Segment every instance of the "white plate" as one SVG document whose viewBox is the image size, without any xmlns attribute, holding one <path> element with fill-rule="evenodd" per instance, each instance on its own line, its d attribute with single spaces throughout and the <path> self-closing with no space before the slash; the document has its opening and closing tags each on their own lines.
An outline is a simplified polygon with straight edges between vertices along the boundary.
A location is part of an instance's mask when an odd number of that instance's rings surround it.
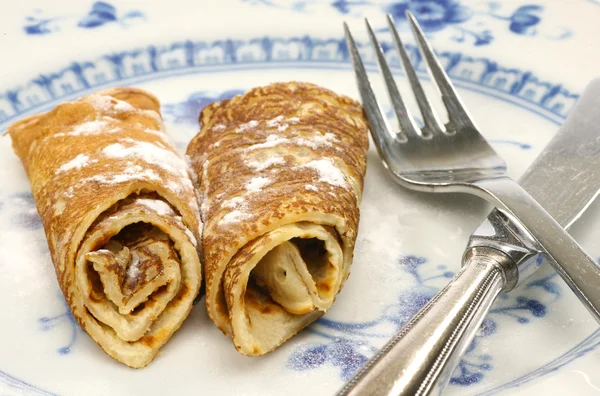
<svg viewBox="0 0 600 396">
<path fill-rule="evenodd" d="M 511 176 L 518 177 L 554 134 L 585 85 L 595 76 L 600 59 L 595 41 L 599 35 L 600 2 L 592 0 L 539 1 L 534 5 L 520 1 L 490 2 L 449 0 L 380 2 L 349 0 L 244 0 L 143 2 L 123 1 L 107 3 L 73 0 L 54 3 L 29 0 L 4 4 L 0 20 L 0 40 L 3 56 L 0 66 L 0 130 L 26 114 L 50 109 L 58 103 L 107 86 L 134 85 L 150 90 L 160 98 L 168 130 L 182 150 L 197 131 L 197 113 L 206 103 L 274 81 L 307 80 L 357 98 L 355 83 L 342 37 L 341 22 L 347 20 L 358 39 L 366 39 L 361 17 L 368 16 L 388 43 L 384 12 L 394 12 L 403 35 L 410 44 L 402 15 L 407 7 L 417 14 L 476 121 L 508 164 Z M 0 327 L 0 394 L 118 395 L 139 394 L 333 394 L 353 372 L 460 268 L 460 258 L 468 237 L 491 210 L 482 200 L 464 195 L 431 195 L 408 192 L 392 183 L 383 171 L 373 149 L 370 153 L 356 256 L 351 276 L 332 309 L 320 320 L 274 352 L 259 358 L 242 357 L 208 319 L 203 303 L 196 306 L 187 321 L 147 369 L 132 370 L 110 359 L 73 321 L 57 285 L 46 242 L 21 163 L 11 150 L 9 137 L 0 140 L 0 294 L 3 321 Z M 503 393 L 592 394 L 599 391 L 600 356 L 594 349 L 600 342 L 599 328 L 560 279 L 548 268 L 542 269 L 521 288 L 499 299 L 454 375 L 446 393 L 463 395 Z M 594 219 L 598 217 L 598 204 L 573 231 L 594 256 L 600 255 L 594 239 Z M 405 79 L 399 74 L 401 89 L 408 88 Z"/>
</svg>

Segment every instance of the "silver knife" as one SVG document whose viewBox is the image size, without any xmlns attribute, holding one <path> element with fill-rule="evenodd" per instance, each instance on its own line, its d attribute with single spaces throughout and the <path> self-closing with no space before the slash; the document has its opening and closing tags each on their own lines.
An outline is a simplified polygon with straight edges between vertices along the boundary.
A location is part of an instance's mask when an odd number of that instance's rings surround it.
<svg viewBox="0 0 600 396">
<path fill-rule="evenodd" d="M 462 269 L 449 284 L 434 297 L 372 358 L 360 370 L 340 391 L 338 395 L 423 395 L 440 394 L 447 384 L 457 365 L 498 295 L 512 290 L 523 282 L 539 268 L 543 254 L 532 237 L 499 210 L 495 209 L 471 236 L 463 257 Z M 568 228 L 582 215 L 600 192 L 600 78 L 590 83 L 570 113 L 563 126 L 518 182 L 564 227 Z"/>
</svg>

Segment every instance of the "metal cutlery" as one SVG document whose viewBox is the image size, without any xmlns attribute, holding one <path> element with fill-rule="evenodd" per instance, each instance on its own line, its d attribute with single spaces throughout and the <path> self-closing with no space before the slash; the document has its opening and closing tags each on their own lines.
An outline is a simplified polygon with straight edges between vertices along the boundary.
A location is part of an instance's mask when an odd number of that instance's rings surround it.
<svg viewBox="0 0 600 396">
<path fill-rule="evenodd" d="M 341 390 L 339 394 L 428 394 L 443 389 L 459 359 L 498 294 L 511 290 L 538 268 L 539 262 L 536 258 L 541 253 L 549 260 L 594 316 L 599 320 L 600 294 L 600 271 L 598 266 L 565 231 L 561 226 L 569 226 L 596 196 L 600 180 L 593 170 L 589 188 L 579 184 L 584 190 L 581 195 L 565 193 L 560 202 L 570 208 L 563 210 L 559 204 L 552 205 L 545 179 L 550 171 L 546 168 L 563 159 L 568 166 L 560 168 L 562 182 L 579 178 L 586 179 L 579 170 L 582 162 L 590 168 L 600 166 L 600 147 L 596 141 L 597 136 L 589 127 L 583 129 L 576 140 L 568 134 L 559 134 L 522 180 L 523 186 L 504 176 L 506 166 L 479 133 L 420 30 L 414 16 L 407 14 L 411 26 L 447 109 L 449 121 L 445 126 L 440 122 L 428 102 L 391 19 L 389 24 L 424 120 L 424 128 L 418 129 L 404 103 L 372 30 L 366 23 L 400 126 L 400 133 L 392 134 L 379 107 L 349 29 L 345 26 L 348 44 L 356 72 L 359 89 L 377 148 L 385 166 L 402 186 L 422 191 L 447 192 L 469 192 L 488 199 L 498 207 L 473 235 L 463 258 L 463 268 L 451 283 L 435 297 Z M 552 218 L 526 190 L 547 205 L 556 219 Z M 567 198 L 575 201 L 572 206 Z"/>
</svg>

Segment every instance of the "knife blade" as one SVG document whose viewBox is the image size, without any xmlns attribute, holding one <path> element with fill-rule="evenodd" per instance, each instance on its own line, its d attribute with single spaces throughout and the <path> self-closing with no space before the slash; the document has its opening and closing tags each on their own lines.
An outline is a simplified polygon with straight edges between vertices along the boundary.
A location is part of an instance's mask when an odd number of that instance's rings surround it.
<svg viewBox="0 0 600 396">
<path fill-rule="evenodd" d="M 600 192 L 600 115 L 600 78 L 589 83 L 581 97 L 558 132 L 534 161 L 519 180 L 519 184 L 541 204 L 552 217 L 567 230 L 580 217 L 596 198 Z M 510 222 L 499 209 L 494 209 L 470 237 L 465 254 L 470 248 L 487 246 L 498 249 L 509 255 L 521 268 L 516 286 L 521 284 L 538 269 L 542 261 L 537 259 L 542 250 L 536 246 L 536 242 L 516 224 Z"/>
<path fill-rule="evenodd" d="M 463 267 L 450 283 L 435 296 L 373 357 L 366 363 L 352 379 L 343 386 L 337 395 L 428 395 L 441 393 L 448 383 L 453 372 L 489 310 L 500 293 L 510 291 L 536 271 L 540 267 L 542 251 L 531 236 L 516 223 L 512 222 L 499 210 L 495 209 L 471 236 L 463 257 Z M 591 204 L 600 190 L 600 111 L 600 78 L 589 84 L 558 132 L 520 179 L 521 185 L 564 227 L 571 226 Z"/>
</svg>

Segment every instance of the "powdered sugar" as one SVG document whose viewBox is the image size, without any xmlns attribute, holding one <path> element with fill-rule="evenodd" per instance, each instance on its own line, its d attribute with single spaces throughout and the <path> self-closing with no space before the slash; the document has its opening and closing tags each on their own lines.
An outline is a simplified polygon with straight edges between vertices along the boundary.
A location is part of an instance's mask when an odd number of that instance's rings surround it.
<svg viewBox="0 0 600 396">
<path fill-rule="evenodd" d="M 162 138 L 164 139 L 162 140 L 167 140 L 167 135 L 163 132 L 159 130 L 149 129 L 151 128 L 146 128 L 145 127 L 144 132 L 158 136 Z"/>
<path fill-rule="evenodd" d="M 57 169 L 57 173 L 61 173 L 73 169 L 80 169 L 92 163 L 98 161 L 94 160 L 90 161 L 90 157 L 84 154 L 78 154 L 77 156 L 68 162 L 63 164 Z"/>
<path fill-rule="evenodd" d="M 262 162 L 256 161 L 251 161 L 247 163 L 248 166 L 253 168 L 258 171 L 261 171 L 266 169 L 274 165 L 281 165 L 285 164 L 285 160 L 281 157 L 272 157 Z"/>
<path fill-rule="evenodd" d="M 319 176 L 319 181 L 323 182 L 340 187 L 347 188 L 345 177 L 341 170 L 335 166 L 332 160 L 328 159 L 322 159 L 318 160 L 313 160 L 301 166 L 313 169 L 318 172 Z"/>
<path fill-rule="evenodd" d="M 98 112 L 111 115 L 118 114 L 135 112 L 144 115 L 153 119 L 158 123 L 162 123 L 162 119 L 156 111 L 150 110 L 138 109 L 129 103 L 107 95 L 99 95 L 90 95 L 85 98 L 85 101 L 94 107 Z"/>
<path fill-rule="evenodd" d="M 100 120 L 89 121 L 78 125 L 71 130 L 70 132 L 66 133 L 55 134 L 54 136 L 72 136 L 89 135 L 102 133 L 102 132 L 107 130 L 108 124 L 107 120 L 100 119 Z"/>
<path fill-rule="evenodd" d="M 305 185 L 305 189 L 309 191 L 313 191 L 318 192 L 318 188 L 316 186 L 312 185 Z"/>
<path fill-rule="evenodd" d="M 87 178 L 81 180 L 79 184 L 84 185 L 91 181 L 99 182 L 103 184 L 116 184 L 134 180 L 149 180 L 162 181 L 161 177 L 154 171 L 150 169 L 143 169 L 140 165 L 135 165 L 127 168 L 123 171 L 121 173 L 109 176 L 103 175 L 97 175 Z"/>
<path fill-rule="evenodd" d="M 304 137 L 288 138 L 274 134 L 267 136 L 265 142 L 256 144 L 250 146 L 245 150 L 249 151 L 266 148 L 269 148 L 285 144 L 289 144 L 301 146 L 307 146 L 315 150 L 322 147 L 332 147 L 332 142 L 337 140 L 333 134 L 329 133 L 323 135 L 320 134 L 309 137 Z"/>
<path fill-rule="evenodd" d="M 246 200 L 242 197 L 234 197 L 222 203 L 221 207 L 232 209 L 240 208 L 244 208 L 247 207 Z"/>
<path fill-rule="evenodd" d="M 274 127 L 279 125 L 280 123 L 280 122 L 285 118 L 281 115 L 267 121 L 266 124 L 269 127 Z"/>
<path fill-rule="evenodd" d="M 169 204 L 162 200 L 146 198 L 136 198 L 136 202 L 145 206 L 151 209 L 161 216 L 171 216 L 176 214 Z"/>
<path fill-rule="evenodd" d="M 114 110 L 120 113 L 123 112 L 131 112 L 136 110 L 136 108 L 127 102 L 123 101 L 117 100 L 113 107 Z"/>
<path fill-rule="evenodd" d="M 302 145 L 310 147 L 313 149 L 317 149 L 320 147 L 328 147 L 332 146 L 332 143 L 326 139 L 326 138 L 321 135 L 316 135 L 316 136 L 309 138 L 311 139 L 303 138 L 299 138 L 295 139 L 298 145 Z"/>
<path fill-rule="evenodd" d="M 251 218 L 252 217 L 250 214 L 243 212 L 239 210 L 235 210 L 233 211 L 232 211 L 227 214 L 220 220 L 219 225 L 232 223 Z"/>
<path fill-rule="evenodd" d="M 222 131 L 226 129 L 226 126 L 223 124 L 214 124 L 211 129 L 214 131 Z"/>
<path fill-rule="evenodd" d="M 183 186 L 179 183 L 172 180 L 170 180 L 166 183 L 166 187 L 171 190 L 177 193 L 181 193 L 183 190 Z"/>
<path fill-rule="evenodd" d="M 115 143 L 105 147 L 101 152 L 106 156 L 113 158 L 120 158 L 137 157 L 148 163 L 156 165 L 169 172 L 183 178 L 183 182 L 191 183 L 188 178 L 189 177 L 186 163 L 183 159 L 173 152 L 148 142 L 138 141 L 133 141 L 133 145 L 126 146 L 120 143 Z"/>
<path fill-rule="evenodd" d="M 323 135 L 323 136 L 326 140 L 334 142 L 338 141 L 338 140 L 335 135 L 335 134 L 328 132 Z"/>
<path fill-rule="evenodd" d="M 239 125 L 235 132 L 238 133 L 242 133 L 257 126 L 258 126 L 258 121 L 254 120 L 252 120 L 247 123 L 241 124 Z"/>
<path fill-rule="evenodd" d="M 137 278 L 141 273 L 142 272 L 139 267 L 140 266 L 140 262 L 139 257 L 136 251 L 132 250 L 131 253 L 131 260 L 132 260 L 127 269 L 127 277 L 132 280 Z"/>
<path fill-rule="evenodd" d="M 289 139 L 276 135 L 269 135 L 264 143 L 259 143 L 248 147 L 247 150 L 256 150 L 258 149 L 274 147 L 281 144 L 288 143 Z"/>
<path fill-rule="evenodd" d="M 264 187 L 270 184 L 272 181 L 271 179 L 258 176 L 260 177 L 255 177 L 250 180 L 246 185 L 246 189 L 250 192 L 258 192 Z"/>
<path fill-rule="evenodd" d="M 136 109 L 136 110 L 149 117 L 153 119 L 158 123 L 162 125 L 163 123 L 163 121 L 159 113 L 153 110 L 140 110 Z"/>
<path fill-rule="evenodd" d="M 282 132 L 284 131 L 289 127 L 289 123 L 281 123 L 284 119 L 285 118 L 281 115 L 280 115 L 266 122 L 267 127 L 277 127 L 278 132 Z"/>
<path fill-rule="evenodd" d="M 186 227 L 184 225 L 184 232 L 187 237 L 191 243 L 195 246 L 197 246 L 198 243 L 196 238 L 192 232 Z"/>
<path fill-rule="evenodd" d="M 106 113 L 114 112 L 116 113 L 120 113 L 136 111 L 136 108 L 127 102 L 118 100 L 110 96 L 106 95 L 90 95 L 86 97 L 86 102 L 92 105 L 96 109 Z"/>
</svg>

